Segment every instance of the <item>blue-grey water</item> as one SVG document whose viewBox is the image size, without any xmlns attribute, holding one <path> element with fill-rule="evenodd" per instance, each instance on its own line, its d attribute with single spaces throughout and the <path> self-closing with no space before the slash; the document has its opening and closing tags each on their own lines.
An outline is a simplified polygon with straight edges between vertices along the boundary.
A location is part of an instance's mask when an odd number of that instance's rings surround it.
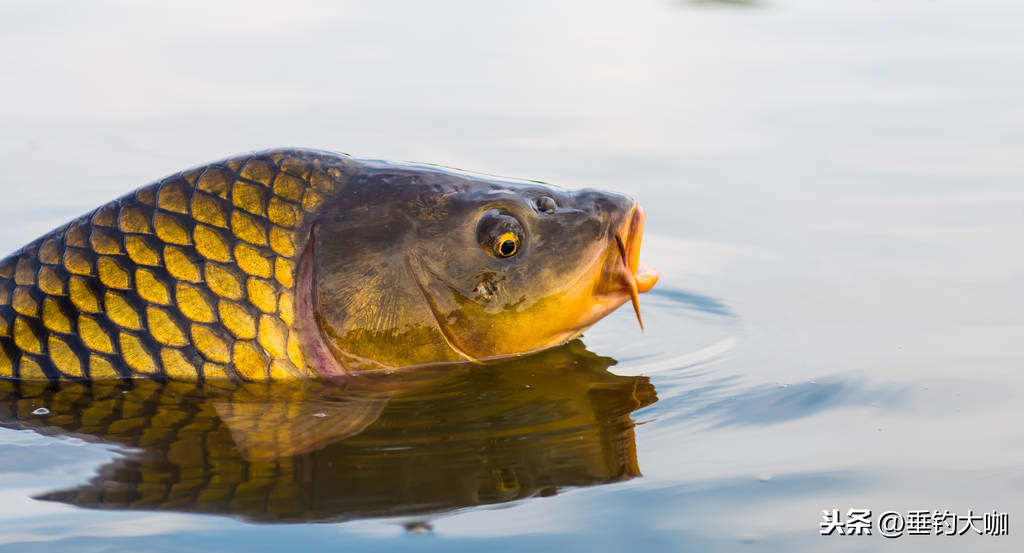
<svg viewBox="0 0 1024 553">
<path fill-rule="evenodd" d="M 589 351 L 616 359 L 613 374 L 650 377 L 659 400 L 632 413 L 639 477 L 608 484 L 560 487 L 554 495 L 421 515 L 306 524 L 256 524 L 230 517 L 169 511 L 87 509 L 33 499 L 38 494 L 84 484 L 104 465 L 126 454 L 119 446 L 0 429 L 0 551 L 518 551 L 1014 551 L 1024 544 L 1017 529 L 1024 518 L 1024 292 L 1024 3 L 997 0 L 865 1 L 408 2 L 78 3 L 0 1 L 0 247 L 6 253 L 68 219 L 138 186 L 185 167 L 244 151 L 282 145 L 310 146 L 384 159 L 424 161 L 491 173 L 627 192 L 648 208 L 643 259 L 661 271 L 661 282 L 641 299 L 647 331 L 640 333 L 627 306 L 596 326 L 583 339 Z M 1010 535 L 912 536 L 821 536 L 822 509 L 908 512 L 915 509 L 1009 513 Z"/>
</svg>

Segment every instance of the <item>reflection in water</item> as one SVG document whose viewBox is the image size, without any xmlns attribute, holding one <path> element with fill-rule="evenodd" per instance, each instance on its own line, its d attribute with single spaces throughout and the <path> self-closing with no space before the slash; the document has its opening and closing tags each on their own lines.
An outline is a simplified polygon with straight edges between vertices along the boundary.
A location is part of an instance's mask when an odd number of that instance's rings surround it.
<svg viewBox="0 0 1024 553">
<path fill-rule="evenodd" d="M 335 521 L 365 517 L 411 515 L 552 494 L 562 487 L 602 484 L 639 476 L 631 412 L 657 401 L 654 389 L 646 377 L 621 377 L 606 371 L 615 360 L 588 352 L 580 341 L 524 359 L 498 364 L 414 370 L 349 385 L 321 383 L 198 386 L 194 384 L 150 382 L 74 384 L 54 388 L 39 384 L 4 382 L 0 385 L 0 426 L 130 446 L 124 455 L 99 470 L 99 474 L 81 488 L 50 492 L 39 498 L 94 508 L 161 510 L 225 514 L 262 522 Z"/>
</svg>

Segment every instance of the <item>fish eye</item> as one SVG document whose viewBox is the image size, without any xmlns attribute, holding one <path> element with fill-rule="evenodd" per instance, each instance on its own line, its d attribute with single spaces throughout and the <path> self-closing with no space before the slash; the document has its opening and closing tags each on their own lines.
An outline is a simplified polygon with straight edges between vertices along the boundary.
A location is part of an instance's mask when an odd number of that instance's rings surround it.
<svg viewBox="0 0 1024 553">
<path fill-rule="evenodd" d="M 490 255 L 500 259 L 505 259 L 513 257 L 520 251 L 525 235 L 522 225 L 518 219 L 510 213 L 502 209 L 492 209 L 482 214 L 477 224 L 477 240 L 482 249 Z"/>
<path fill-rule="evenodd" d="M 500 235 L 494 244 L 494 250 L 497 255 L 504 258 L 511 257 L 517 252 L 519 240 L 517 236 L 509 231 Z"/>
<path fill-rule="evenodd" d="M 557 204 L 554 199 L 549 196 L 540 196 L 534 200 L 535 207 L 539 212 L 546 213 L 553 213 L 557 208 Z"/>
</svg>

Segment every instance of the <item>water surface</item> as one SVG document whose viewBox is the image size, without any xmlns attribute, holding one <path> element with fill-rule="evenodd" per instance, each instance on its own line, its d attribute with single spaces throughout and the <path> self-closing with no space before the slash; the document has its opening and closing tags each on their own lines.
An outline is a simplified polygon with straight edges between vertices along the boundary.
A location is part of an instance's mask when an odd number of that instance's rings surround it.
<svg viewBox="0 0 1024 553">
<path fill-rule="evenodd" d="M 808 0 L 725 2 L 646 0 L 639 2 L 362 2 L 136 5 L 111 2 L 82 5 L 14 1 L 0 5 L 0 133 L 2 248 L 5 252 L 127 190 L 192 165 L 253 149 L 284 145 L 320 147 L 368 157 L 428 162 L 579 187 L 590 186 L 628 192 L 649 210 L 643 260 L 659 268 L 663 281 L 642 300 L 647 331 L 640 333 L 627 307 L 596 326 L 578 342 L 523 365 L 441 376 L 433 385 L 336 396 L 308 389 L 266 404 L 292 433 L 268 431 L 252 413 L 267 391 L 154 389 L 66 391 L 8 390 L 2 413 L 24 429 L 0 429 L 0 550 L 70 551 L 487 550 L 813 551 L 850 550 L 996 551 L 1020 549 L 1014 521 L 1024 514 L 1024 432 L 1020 430 L 1024 317 L 1024 163 L 1024 6 L 1010 1 L 815 2 Z M 1010 536 L 819 536 L 821 509 L 1008 511 Z M 351 422 L 301 433 L 286 415 Z M 197 479 L 196 494 L 170 497 L 173 484 Z M 231 493 L 203 503 L 197 489 L 226 489 Z"/>
</svg>

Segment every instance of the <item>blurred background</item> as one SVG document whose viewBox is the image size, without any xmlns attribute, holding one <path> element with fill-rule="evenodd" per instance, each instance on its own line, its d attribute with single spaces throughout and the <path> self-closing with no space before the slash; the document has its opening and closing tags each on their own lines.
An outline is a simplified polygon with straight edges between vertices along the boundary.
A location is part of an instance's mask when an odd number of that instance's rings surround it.
<svg viewBox="0 0 1024 553">
<path fill-rule="evenodd" d="M 822 509 L 1001 511 L 1024 517 L 1024 434 L 1022 427 L 1024 293 L 1024 3 L 996 0 L 813 1 L 469 1 L 88 3 L 2 0 L 0 4 L 0 244 L 5 252 L 135 187 L 187 167 L 246 151 L 278 146 L 308 146 L 382 159 L 420 161 L 574 187 L 598 187 L 632 194 L 649 210 L 644 258 L 664 275 L 656 294 L 644 298 L 648 331 L 641 335 L 622 311 L 584 337 L 590 350 L 619 359 L 612 372 L 650 376 L 662 401 L 635 413 L 640 479 L 438 518 L 427 536 L 414 535 L 392 521 L 292 527 L 259 526 L 202 516 L 90 513 L 33 504 L 30 491 L 52 487 L 55 472 L 31 472 L 12 460 L 0 482 L 11 507 L 0 507 L 0 546 L 15 550 L 260 550 L 288 545 L 310 549 L 416 547 L 428 550 L 524 548 L 767 551 L 1019 549 L 1018 537 L 819 536 Z M 10 433 L 8 455 L 33 465 L 47 459 L 79 460 L 58 470 L 69 483 L 86 479 L 106 450 Z"/>
</svg>

